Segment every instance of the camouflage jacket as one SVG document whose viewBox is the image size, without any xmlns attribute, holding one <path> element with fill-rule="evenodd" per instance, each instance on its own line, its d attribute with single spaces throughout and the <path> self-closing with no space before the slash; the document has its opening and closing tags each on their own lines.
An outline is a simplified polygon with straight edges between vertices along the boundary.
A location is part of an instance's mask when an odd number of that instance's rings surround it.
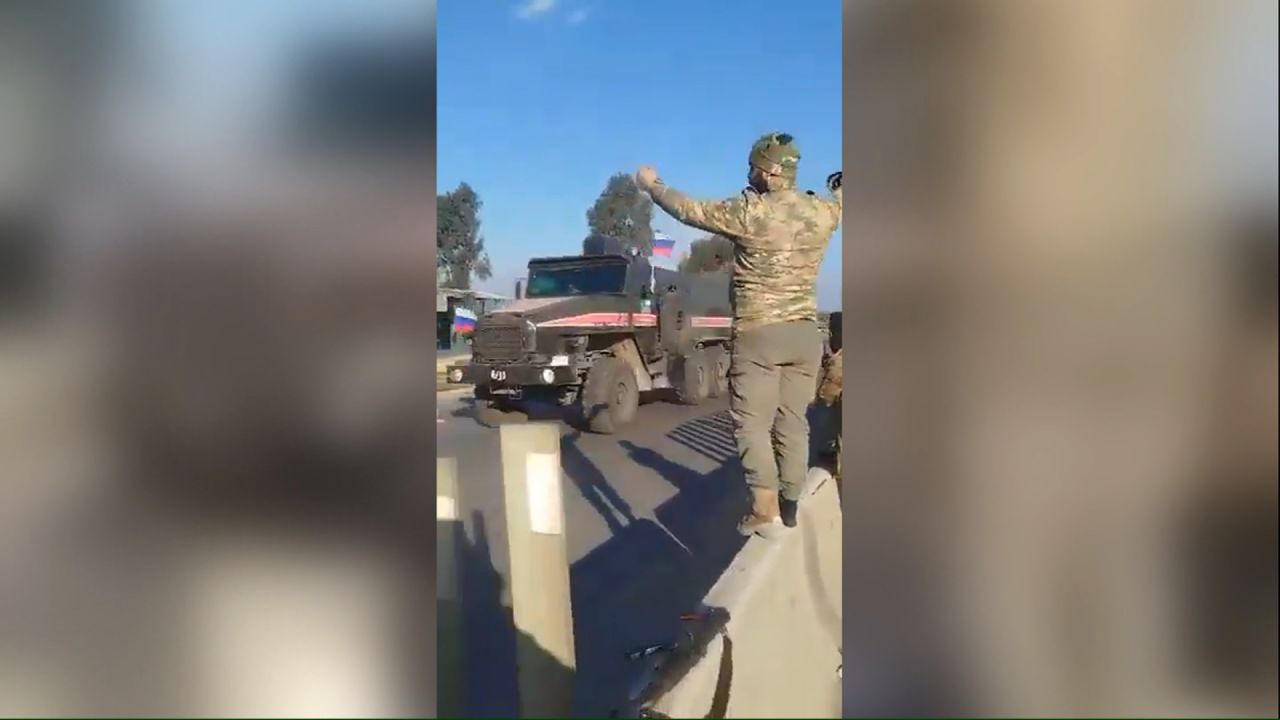
<svg viewBox="0 0 1280 720">
<path fill-rule="evenodd" d="M 839 225 L 842 211 L 842 191 L 837 187 L 830 197 L 820 197 L 812 192 L 790 189 L 761 193 L 749 187 L 736 197 L 720 201 L 697 201 L 659 181 L 650 189 L 654 203 L 684 224 L 726 237 L 734 243 L 733 306 L 735 329 L 742 330 L 785 321 L 817 319 L 816 296 L 817 271 L 831 237 Z"/>
</svg>

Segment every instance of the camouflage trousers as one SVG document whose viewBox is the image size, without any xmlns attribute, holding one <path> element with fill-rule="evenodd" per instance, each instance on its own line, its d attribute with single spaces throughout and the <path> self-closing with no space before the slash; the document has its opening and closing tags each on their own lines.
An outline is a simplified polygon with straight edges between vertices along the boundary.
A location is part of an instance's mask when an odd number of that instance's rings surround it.
<svg viewBox="0 0 1280 720">
<path fill-rule="evenodd" d="M 736 443 L 748 487 L 780 491 L 786 499 L 796 500 L 807 473 L 810 455 L 808 409 L 814 398 L 822 351 L 821 335 L 815 322 L 795 321 L 735 332 L 730 370 L 731 388 L 731 414 L 734 425 Z"/>
</svg>

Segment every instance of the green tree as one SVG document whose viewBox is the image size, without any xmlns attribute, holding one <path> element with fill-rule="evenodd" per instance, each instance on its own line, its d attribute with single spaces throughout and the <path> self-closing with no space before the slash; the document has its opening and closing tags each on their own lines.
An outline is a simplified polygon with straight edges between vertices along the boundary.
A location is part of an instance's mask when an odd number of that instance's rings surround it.
<svg viewBox="0 0 1280 720">
<path fill-rule="evenodd" d="M 443 269 L 450 287 L 469 290 L 472 276 L 486 280 L 492 276 L 491 263 L 484 246 L 484 240 L 479 231 L 480 224 L 479 213 L 482 203 L 476 192 L 467 183 L 461 182 L 455 190 L 438 196 L 437 225 L 437 235 L 438 267 Z"/>
<path fill-rule="evenodd" d="M 643 255 L 650 255 L 653 242 L 652 226 L 653 205 L 651 200 L 636 184 L 630 175 L 618 172 L 609 179 L 604 190 L 586 214 L 591 235 L 602 235 L 617 238 L 627 248 L 635 248 Z"/>
<path fill-rule="evenodd" d="M 719 235 L 710 235 L 694 240 L 690 245 L 689 251 L 682 256 L 677 268 L 682 272 L 694 274 L 712 272 L 731 269 L 733 261 L 733 245 L 731 240 Z"/>
</svg>

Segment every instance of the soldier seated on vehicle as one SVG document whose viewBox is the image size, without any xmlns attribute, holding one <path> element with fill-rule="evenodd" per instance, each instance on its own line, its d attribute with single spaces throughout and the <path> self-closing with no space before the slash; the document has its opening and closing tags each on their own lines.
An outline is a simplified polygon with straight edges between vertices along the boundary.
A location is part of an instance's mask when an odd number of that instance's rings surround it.
<svg viewBox="0 0 1280 720">
<path fill-rule="evenodd" d="M 820 408 L 822 432 L 817 447 L 818 460 L 820 464 L 828 465 L 834 476 L 839 480 L 841 469 L 841 426 L 840 417 L 842 405 L 842 348 L 825 356 L 821 369 L 815 399 Z"/>
</svg>

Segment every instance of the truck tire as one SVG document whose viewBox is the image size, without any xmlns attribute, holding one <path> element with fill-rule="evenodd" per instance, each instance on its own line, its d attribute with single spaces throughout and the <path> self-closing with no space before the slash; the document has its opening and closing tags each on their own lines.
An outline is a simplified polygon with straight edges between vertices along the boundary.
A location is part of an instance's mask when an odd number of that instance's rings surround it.
<svg viewBox="0 0 1280 720">
<path fill-rule="evenodd" d="M 478 423 L 486 427 L 495 428 L 507 424 L 514 424 L 527 421 L 527 416 L 512 404 L 499 401 L 477 401 L 474 410 L 474 416 Z"/>
<path fill-rule="evenodd" d="M 613 357 L 606 357 L 597 362 L 589 371 L 581 393 L 580 406 L 581 419 L 584 426 L 592 432 L 603 434 L 613 434 L 634 419 L 639 403 L 639 392 L 633 372 L 623 360 Z"/>
<path fill-rule="evenodd" d="M 729 377 L 728 373 L 730 360 L 729 354 L 723 345 L 716 345 L 706 350 L 708 358 L 708 365 L 712 370 L 712 380 L 710 386 L 710 397 L 715 398 L 726 397 L 729 393 Z"/>
<path fill-rule="evenodd" d="M 679 402 L 688 405 L 697 405 L 709 397 L 712 391 L 714 369 L 706 350 L 699 349 L 676 361 L 673 382 Z"/>
</svg>

